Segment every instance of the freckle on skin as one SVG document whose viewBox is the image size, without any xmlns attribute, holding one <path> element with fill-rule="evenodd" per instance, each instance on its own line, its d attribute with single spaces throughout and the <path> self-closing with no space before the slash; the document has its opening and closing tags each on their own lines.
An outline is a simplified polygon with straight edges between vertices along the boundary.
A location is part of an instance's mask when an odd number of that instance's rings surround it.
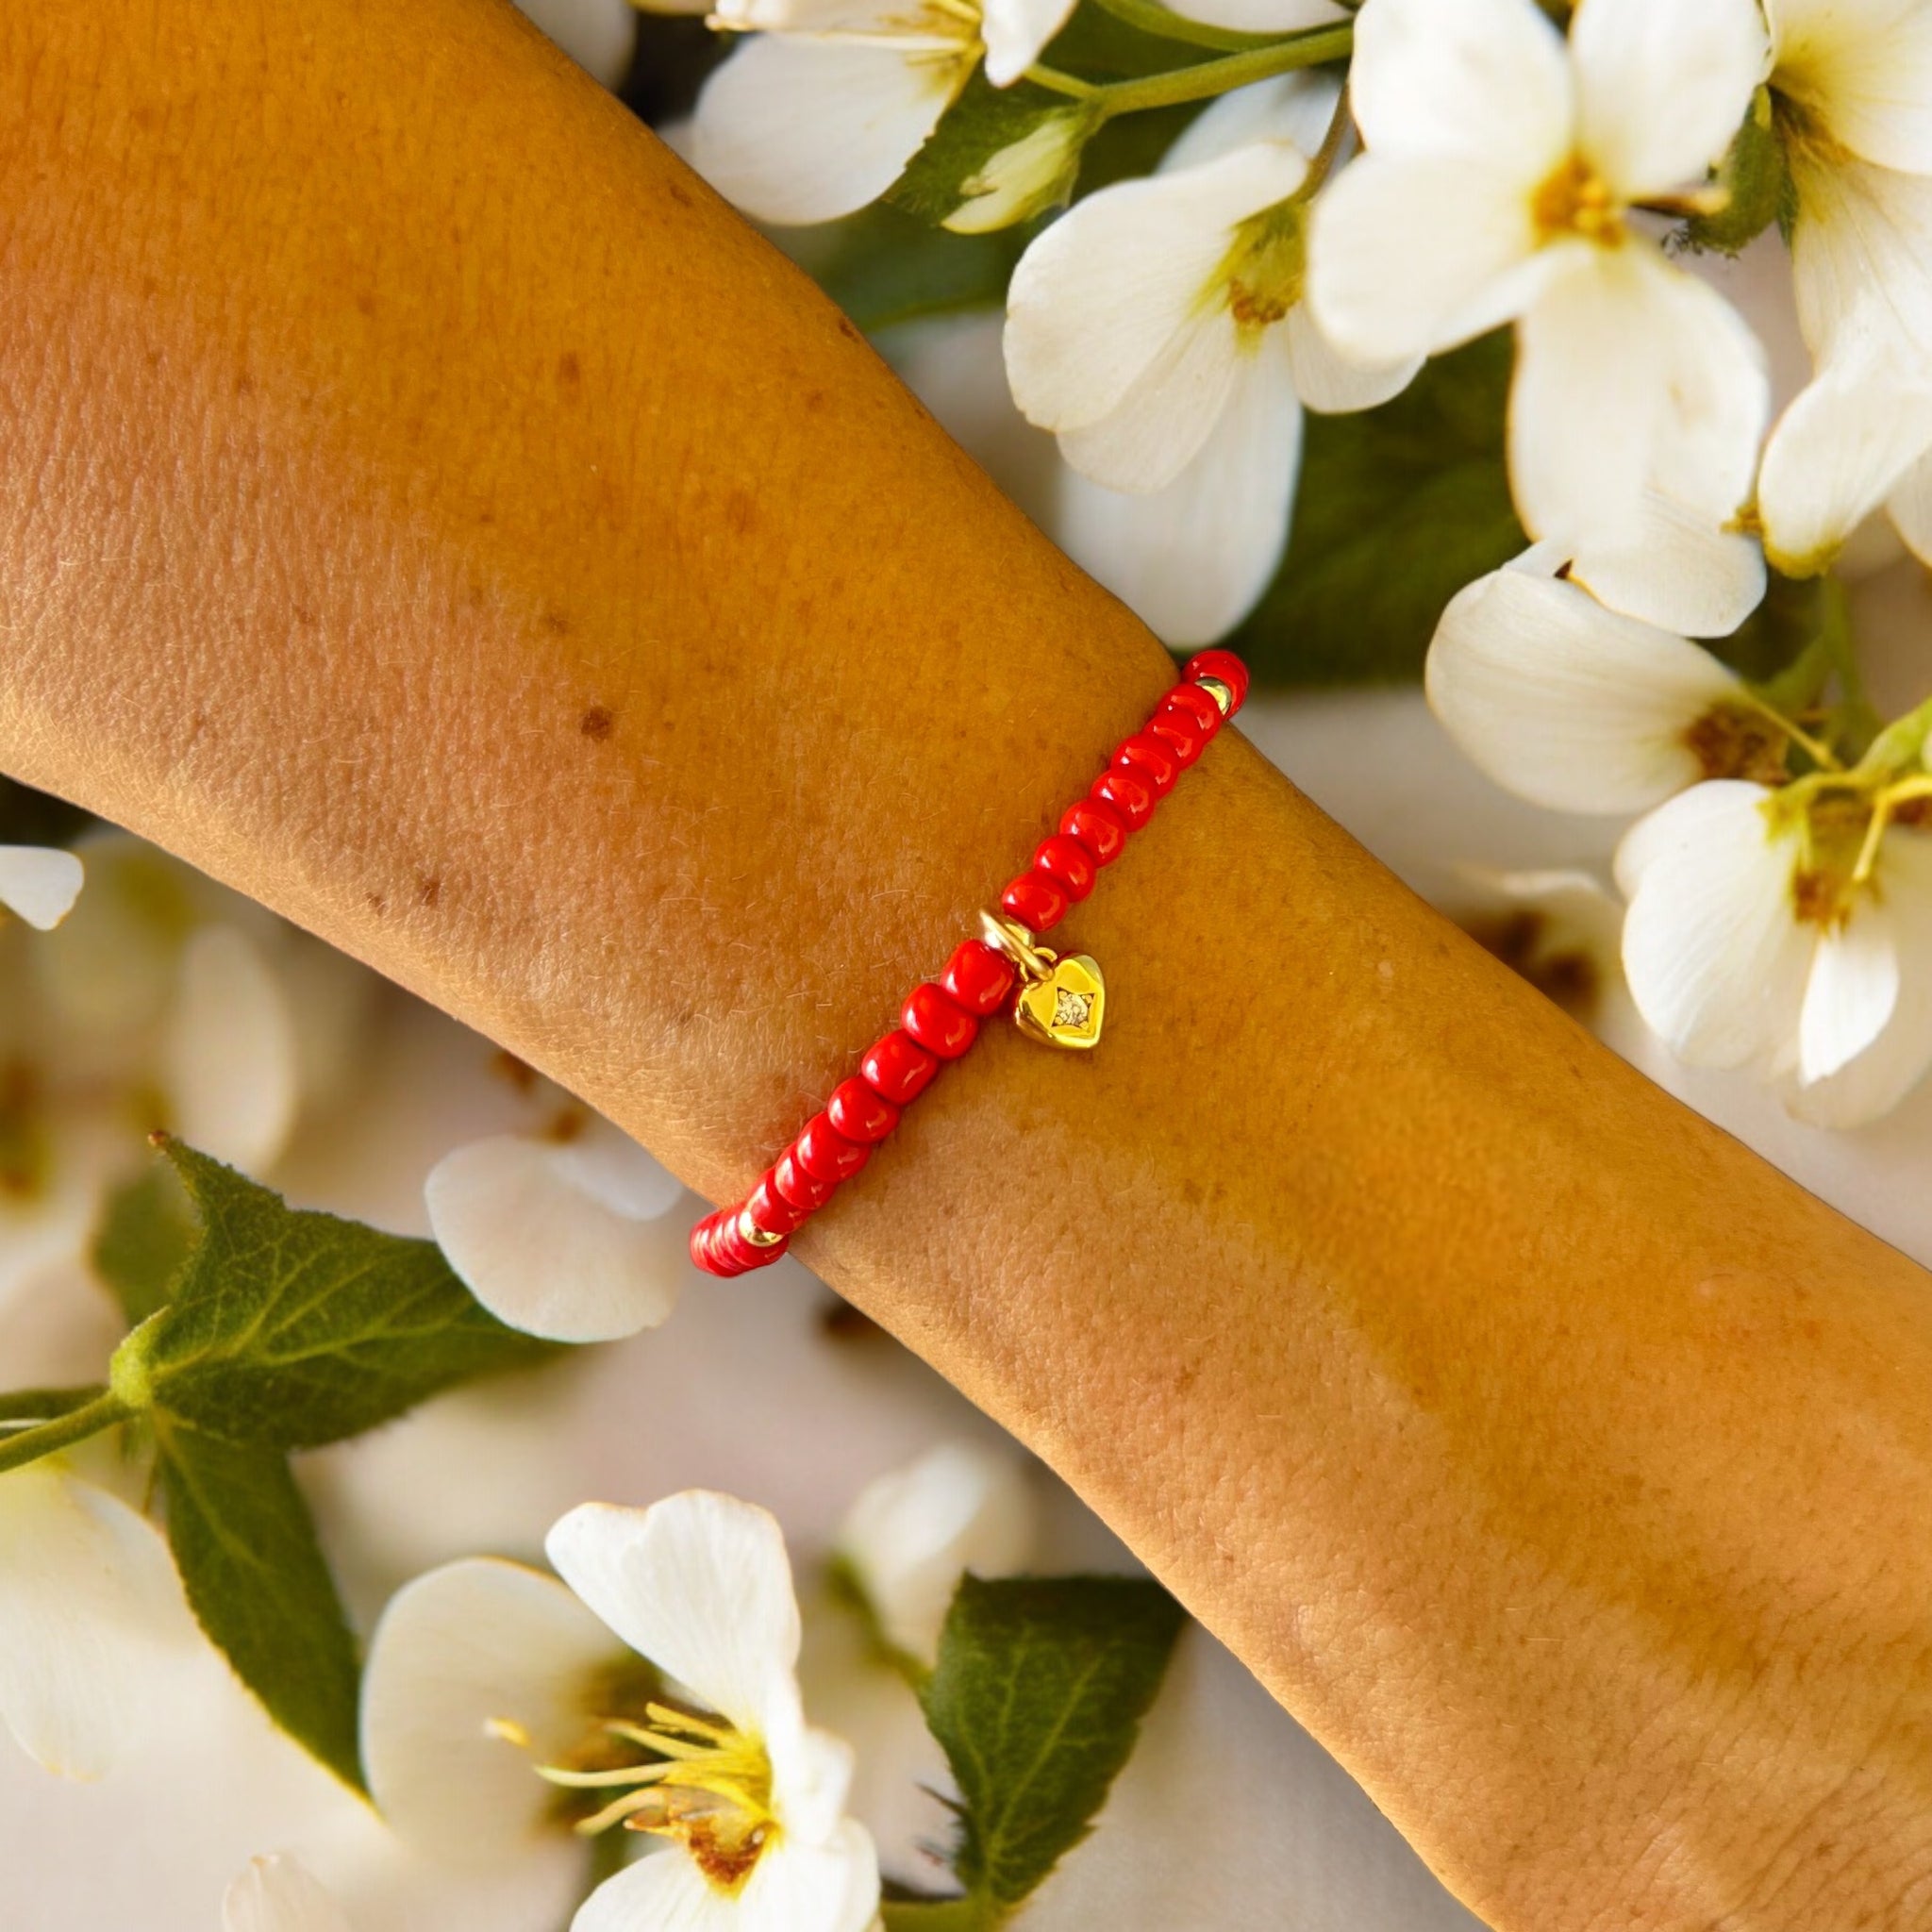
<svg viewBox="0 0 1932 1932">
<path fill-rule="evenodd" d="M 365 291 L 358 294 L 356 299 L 356 308 L 365 317 L 374 315 L 375 308 L 375 300 L 373 293 Z"/>
<path fill-rule="evenodd" d="M 365 901 L 371 910 L 378 916 L 386 915 L 387 904 L 384 894 L 376 892 L 370 892 L 365 895 Z"/>
<path fill-rule="evenodd" d="M 578 722 L 578 729 L 585 738 L 600 742 L 608 740 L 614 731 L 615 722 L 613 712 L 602 706 L 591 706 L 583 712 Z"/>
<path fill-rule="evenodd" d="M 668 197 L 679 206 L 689 208 L 694 206 L 693 197 L 680 181 L 674 178 L 667 180 L 665 185 Z"/>
<path fill-rule="evenodd" d="M 558 388 L 568 395 L 575 395 L 580 389 L 582 373 L 579 357 L 574 350 L 563 354 L 558 359 L 557 366 L 557 380 Z"/>
<path fill-rule="evenodd" d="M 841 333 L 849 339 L 856 341 L 862 340 L 861 332 L 848 317 L 840 316 L 838 325 Z"/>
<path fill-rule="evenodd" d="M 441 888 L 440 875 L 431 874 L 421 877 L 418 882 L 417 895 L 420 903 L 426 907 L 434 907 L 439 903 Z"/>
<path fill-rule="evenodd" d="M 541 620 L 543 629 L 555 635 L 568 635 L 573 627 L 568 614 L 553 608 L 545 610 Z"/>
</svg>

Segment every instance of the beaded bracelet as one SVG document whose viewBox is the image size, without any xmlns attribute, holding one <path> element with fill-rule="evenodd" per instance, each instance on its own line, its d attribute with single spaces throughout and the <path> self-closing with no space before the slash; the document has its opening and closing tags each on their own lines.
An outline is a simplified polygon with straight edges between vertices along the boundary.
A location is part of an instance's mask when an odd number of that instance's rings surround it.
<svg viewBox="0 0 1932 1932">
<path fill-rule="evenodd" d="M 1039 845 L 1029 868 L 1004 889 L 998 912 L 981 913 L 982 937 L 958 945 L 940 978 L 915 987 L 903 1005 L 899 1027 L 878 1041 L 741 1203 L 707 1215 L 691 1230 L 689 1251 L 698 1268 L 727 1277 L 776 1261 L 795 1231 L 866 1163 L 946 1061 L 958 1058 L 973 1046 L 982 1022 L 1008 1006 L 1025 1036 L 1064 1049 L 1090 1050 L 1101 1038 L 1107 993 L 1099 965 L 1086 955 L 1058 956 L 1039 940 L 1092 890 L 1098 870 L 1112 862 L 1246 696 L 1248 677 L 1238 657 L 1214 649 L 1193 658 L 1142 730 L 1124 740 L 1091 790 L 1062 815 L 1057 833 Z"/>
</svg>

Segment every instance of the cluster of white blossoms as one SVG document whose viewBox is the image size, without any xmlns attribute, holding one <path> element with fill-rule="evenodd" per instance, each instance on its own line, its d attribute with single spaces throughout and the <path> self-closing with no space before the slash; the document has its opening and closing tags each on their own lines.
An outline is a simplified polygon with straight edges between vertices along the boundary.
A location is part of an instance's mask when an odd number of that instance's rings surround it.
<svg viewBox="0 0 1932 1932">
<path fill-rule="evenodd" d="M 1529 558 L 1457 599 L 1438 639 L 1428 684 L 1442 716 L 1494 776 L 1560 808 L 1612 812 L 1661 806 L 1624 847 L 1626 974 L 1642 1016 L 1683 1058 L 1785 1080 L 1808 1118 L 1850 1124 L 1890 1107 L 1932 1059 L 1932 965 L 1916 884 L 1926 864 L 1920 728 L 1909 719 L 1883 733 L 1842 703 L 1829 730 L 1806 712 L 1851 675 L 1845 650 L 1782 710 L 1693 642 L 1737 633 L 1773 581 L 1827 574 L 1860 524 L 1882 509 L 1919 558 L 1932 563 L 1932 0 L 1367 0 L 1350 9 L 1313 0 L 1092 0 L 1133 28 L 1171 40 L 1172 71 L 1087 81 L 1044 63 L 1066 7 L 723 0 L 712 22 L 755 38 L 723 63 L 697 108 L 696 163 L 753 214 L 783 224 L 848 213 L 899 182 L 930 213 L 947 168 L 962 169 L 950 227 L 1039 220 L 1007 291 L 1006 370 L 1017 409 L 1058 441 L 1053 534 L 1176 646 L 1208 641 L 1240 625 L 1280 568 L 1293 513 L 1306 411 L 1360 411 L 1396 396 L 1428 359 L 1507 325 L 1515 331 L 1506 461 Z M 1777 395 L 1758 336 L 1708 265 L 1758 238 L 1780 244 L 1811 376 Z M 1084 143 L 1124 113 L 1203 102 L 1151 174 L 1076 192 Z M 1037 112 L 996 120 L 966 85 L 981 59 L 992 90 L 1025 80 Z"/>
</svg>

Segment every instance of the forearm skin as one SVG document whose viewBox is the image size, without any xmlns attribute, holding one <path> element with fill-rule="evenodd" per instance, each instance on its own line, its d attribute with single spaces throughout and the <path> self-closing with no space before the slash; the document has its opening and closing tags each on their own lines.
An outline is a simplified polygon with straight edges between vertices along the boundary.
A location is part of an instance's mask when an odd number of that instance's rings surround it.
<svg viewBox="0 0 1932 1932">
<path fill-rule="evenodd" d="M 1173 674 L 1146 633 L 1022 523 L 828 306 L 646 135 L 494 0 L 47 3 L 0 14 L 0 766 L 153 836 L 489 1032 L 608 1111 L 714 1199 L 741 1190 L 952 943 Z M 1109 1038 L 1091 1058 L 1044 1054 L 1002 1029 L 943 1080 L 800 1244 L 805 1257 L 1051 1460 L 1351 1769 L 1463 1897 L 1507 1932 L 1921 1932 L 1932 1916 L 1932 1280 L 1635 1076 L 1416 902 L 1229 733 L 1067 924 L 1108 973 Z"/>
</svg>

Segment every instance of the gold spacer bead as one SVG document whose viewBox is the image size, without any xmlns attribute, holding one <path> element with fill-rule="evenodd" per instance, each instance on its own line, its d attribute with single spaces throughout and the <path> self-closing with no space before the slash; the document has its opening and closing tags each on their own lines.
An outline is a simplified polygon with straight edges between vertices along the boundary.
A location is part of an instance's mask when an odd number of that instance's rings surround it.
<svg viewBox="0 0 1932 1932">
<path fill-rule="evenodd" d="M 786 1238 L 782 1235 L 773 1233 L 758 1227 L 751 1219 L 748 1208 L 743 1208 L 737 1217 L 738 1231 L 751 1246 L 760 1249 L 767 1249 L 779 1245 Z"/>
<path fill-rule="evenodd" d="M 1225 719 L 1231 712 L 1234 703 L 1234 694 L 1231 687 L 1222 679 L 1211 675 L 1200 675 L 1193 681 L 1211 697 Z"/>
</svg>

